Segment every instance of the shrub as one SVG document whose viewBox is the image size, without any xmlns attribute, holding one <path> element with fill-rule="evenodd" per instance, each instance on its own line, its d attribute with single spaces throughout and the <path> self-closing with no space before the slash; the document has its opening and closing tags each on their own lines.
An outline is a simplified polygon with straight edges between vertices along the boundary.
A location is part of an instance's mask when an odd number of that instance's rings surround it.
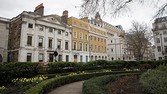
<svg viewBox="0 0 167 94">
<path fill-rule="evenodd" d="M 167 74 L 167 66 L 162 66 L 158 67 L 159 68 L 153 70 L 149 70 L 142 75 L 140 79 L 140 83 L 141 83 L 143 87 L 143 91 L 150 94 L 166 94 L 167 92 L 167 78 L 166 80 Z"/>
<path fill-rule="evenodd" d="M 37 67 L 38 63 L 29 63 L 23 62 L 25 63 L 11 63 L 4 65 L 3 64 L 0 68 L 0 85 L 2 85 L 6 84 L 11 83 L 11 81 L 15 78 L 20 78 L 24 77 L 27 78 L 35 76 L 38 74 Z"/>
<path fill-rule="evenodd" d="M 83 94 L 108 94 L 107 91 L 106 84 L 110 83 L 109 82 L 117 80 L 118 77 L 129 75 L 138 75 L 142 73 L 125 73 L 123 74 L 107 75 L 94 78 L 92 78 L 84 82 L 83 87 Z"/>
</svg>

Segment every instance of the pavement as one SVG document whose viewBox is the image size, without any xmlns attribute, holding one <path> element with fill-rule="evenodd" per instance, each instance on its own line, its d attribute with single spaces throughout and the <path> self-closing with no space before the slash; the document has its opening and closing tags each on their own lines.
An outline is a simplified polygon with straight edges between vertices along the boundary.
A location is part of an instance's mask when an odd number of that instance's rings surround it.
<svg viewBox="0 0 167 94">
<path fill-rule="evenodd" d="M 82 94 L 82 90 L 83 82 L 85 81 L 78 81 L 80 82 L 76 82 L 64 85 L 64 86 L 59 87 L 55 89 L 49 93 L 47 94 Z"/>
</svg>

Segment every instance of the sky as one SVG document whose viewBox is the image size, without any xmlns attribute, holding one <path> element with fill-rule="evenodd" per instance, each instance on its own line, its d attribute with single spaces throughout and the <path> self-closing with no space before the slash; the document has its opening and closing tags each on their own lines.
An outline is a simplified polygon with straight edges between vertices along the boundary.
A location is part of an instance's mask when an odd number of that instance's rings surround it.
<svg viewBox="0 0 167 94">
<path fill-rule="evenodd" d="M 56 14 L 61 16 L 63 11 L 66 10 L 68 10 L 69 14 L 69 16 L 71 16 L 79 18 L 79 15 L 80 11 L 79 6 L 81 5 L 82 1 L 83 0 L 0 0 L 0 17 L 9 18 L 10 18 L 14 17 L 18 15 L 24 11 L 34 11 L 35 7 L 40 4 L 43 3 L 44 7 L 44 15 Z M 131 28 L 131 22 L 134 20 L 139 22 L 143 22 L 148 24 L 150 27 L 151 28 L 153 20 L 152 19 L 152 18 L 155 14 L 155 9 L 154 9 L 148 5 L 144 6 L 142 6 L 135 4 L 134 6 L 133 4 L 131 11 L 127 13 L 129 14 L 125 16 L 121 16 L 116 18 L 112 18 L 110 15 L 102 16 L 102 20 L 103 20 L 113 25 L 122 25 L 123 29 L 126 31 Z"/>
</svg>

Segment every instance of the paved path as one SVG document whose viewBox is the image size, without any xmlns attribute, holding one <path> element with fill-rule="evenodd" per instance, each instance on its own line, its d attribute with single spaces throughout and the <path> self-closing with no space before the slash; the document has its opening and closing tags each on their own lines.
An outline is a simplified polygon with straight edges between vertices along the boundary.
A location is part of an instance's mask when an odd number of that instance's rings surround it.
<svg viewBox="0 0 167 94">
<path fill-rule="evenodd" d="M 80 82 L 76 82 L 62 86 L 57 88 L 49 93 L 47 94 L 82 94 L 82 89 L 83 81 L 78 81 Z"/>
</svg>

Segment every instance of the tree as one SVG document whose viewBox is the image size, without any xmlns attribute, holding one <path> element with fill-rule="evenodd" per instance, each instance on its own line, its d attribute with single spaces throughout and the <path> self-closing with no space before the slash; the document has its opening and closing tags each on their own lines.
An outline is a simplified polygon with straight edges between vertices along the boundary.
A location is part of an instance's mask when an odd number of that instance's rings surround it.
<svg viewBox="0 0 167 94">
<path fill-rule="evenodd" d="M 133 54 L 136 60 L 143 60 L 143 56 L 145 53 L 145 52 L 148 48 L 150 42 L 149 42 L 151 38 L 150 33 L 148 30 L 148 26 L 145 24 L 141 24 L 135 21 L 133 22 L 132 23 L 132 27 L 129 31 L 129 33 L 126 33 L 125 38 L 127 46 L 126 50 L 129 51 L 131 51 Z"/>
<path fill-rule="evenodd" d="M 149 4 L 152 5 L 152 6 L 157 8 L 157 11 L 154 17 L 158 17 L 164 15 L 166 12 L 167 14 L 167 1 L 165 0 L 82 0 L 83 2 L 81 6 L 82 15 L 80 16 L 85 16 L 85 15 L 87 16 L 93 14 L 94 14 L 99 11 L 105 15 L 105 14 L 109 14 L 113 17 L 114 16 L 119 16 L 121 14 L 125 14 L 130 10 L 130 6 L 134 4 L 138 4 L 147 5 Z"/>
</svg>

